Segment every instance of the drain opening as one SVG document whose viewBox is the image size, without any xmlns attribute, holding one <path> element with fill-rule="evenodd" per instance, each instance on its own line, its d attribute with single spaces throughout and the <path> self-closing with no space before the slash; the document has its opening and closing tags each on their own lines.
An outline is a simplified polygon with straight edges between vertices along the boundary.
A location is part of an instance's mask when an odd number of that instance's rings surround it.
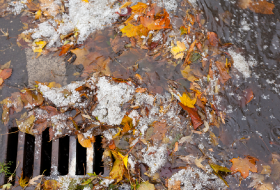
<svg viewBox="0 0 280 190">
<path fill-rule="evenodd" d="M 86 148 L 82 147 L 78 141 L 77 139 L 76 145 L 77 143 L 76 148 L 76 175 L 85 175 L 86 173 L 86 166 L 87 168 L 86 161 L 87 161 L 86 156 Z"/>
<path fill-rule="evenodd" d="M 33 172 L 34 154 L 35 141 L 35 137 L 33 135 L 27 134 L 26 133 L 25 138 L 24 152 L 23 169 L 23 178 L 27 177 L 30 178 L 32 176 Z"/>
<path fill-rule="evenodd" d="M 67 175 L 68 173 L 68 168 L 69 152 L 69 136 L 65 136 L 65 137 L 59 139 L 59 155 L 58 166 L 58 170 L 61 176 L 62 175 Z"/>
<path fill-rule="evenodd" d="M 17 152 L 18 140 L 18 128 L 11 128 L 9 131 L 8 137 L 7 152 L 6 163 L 12 163 L 9 166 L 9 172 L 12 173 L 15 171 L 16 167 Z M 6 175 L 5 182 L 6 184 L 8 180 L 8 177 L 10 177 L 10 175 Z M 14 180 L 12 184 L 14 185 Z"/>
<path fill-rule="evenodd" d="M 94 171 L 97 175 L 99 174 L 103 174 L 104 172 L 104 164 L 102 160 L 102 158 L 104 150 L 102 147 L 102 139 L 101 135 L 99 135 L 95 137 L 94 150 L 95 155 L 94 158 Z"/>
<path fill-rule="evenodd" d="M 44 171 L 44 175 L 49 176 L 50 174 L 51 166 L 51 162 L 52 144 L 50 140 L 49 142 L 49 128 L 47 128 L 42 134 L 42 142 L 41 159 L 41 168 L 40 173 L 42 174 Z"/>
</svg>

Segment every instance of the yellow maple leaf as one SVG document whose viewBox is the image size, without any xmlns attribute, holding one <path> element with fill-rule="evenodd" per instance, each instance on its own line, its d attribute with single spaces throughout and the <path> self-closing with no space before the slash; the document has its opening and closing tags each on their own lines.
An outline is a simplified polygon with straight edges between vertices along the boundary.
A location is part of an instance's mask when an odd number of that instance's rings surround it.
<svg viewBox="0 0 280 190">
<path fill-rule="evenodd" d="M 184 55 L 184 51 L 186 50 L 186 47 L 184 43 L 179 41 L 177 41 L 177 46 L 172 47 L 171 52 L 173 55 L 175 59 L 182 59 Z"/>
<path fill-rule="evenodd" d="M 42 11 L 40 10 L 38 10 L 35 15 L 35 20 L 37 20 L 41 17 L 42 13 Z"/>
<path fill-rule="evenodd" d="M 82 0 L 83 2 L 88 3 L 90 2 L 87 0 Z"/>
<path fill-rule="evenodd" d="M 128 160 L 128 155 L 124 156 L 120 153 L 118 151 L 118 155 L 121 157 L 126 168 L 129 169 L 127 168 Z"/>
<path fill-rule="evenodd" d="M 192 99 L 185 93 L 183 93 L 183 94 L 180 98 L 181 103 L 185 106 L 192 108 L 194 108 L 194 104 L 196 103 L 197 98 L 196 97 Z"/>
<path fill-rule="evenodd" d="M 34 43 L 33 44 L 32 48 L 35 53 L 37 53 L 35 52 L 41 53 L 43 49 L 47 43 L 48 42 L 43 41 L 39 41 Z"/>
<path fill-rule="evenodd" d="M 123 34 L 123 36 L 131 37 L 140 36 L 144 35 L 145 37 L 148 33 L 148 29 L 147 29 L 141 24 L 137 26 L 133 25 L 129 23 L 128 24 L 128 25 L 122 28 L 121 31 Z"/>
</svg>

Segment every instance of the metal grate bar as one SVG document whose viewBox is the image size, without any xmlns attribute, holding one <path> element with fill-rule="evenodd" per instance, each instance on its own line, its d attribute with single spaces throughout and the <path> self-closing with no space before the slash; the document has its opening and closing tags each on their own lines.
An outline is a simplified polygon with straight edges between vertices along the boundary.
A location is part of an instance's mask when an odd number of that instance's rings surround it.
<svg viewBox="0 0 280 190">
<path fill-rule="evenodd" d="M 39 175 L 40 175 L 41 163 L 41 155 L 42 141 L 42 137 L 41 135 L 37 135 L 35 136 L 35 140 L 34 157 L 33 173 L 33 177 L 35 177 Z"/>
<path fill-rule="evenodd" d="M 24 155 L 25 138 L 25 133 L 24 133 L 20 131 L 18 137 L 18 141 L 17 156 L 17 160 L 16 164 L 17 164 L 15 184 L 17 184 L 15 185 L 19 184 L 19 180 L 21 177 L 23 165 Z"/>
<path fill-rule="evenodd" d="M 71 176 L 75 176 L 76 172 L 76 140 L 75 136 L 70 136 L 69 151 L 69 169 L 68 169 L 70 177 Z"/>
<path fill-rule="evenodd" d="M 52 151 L 51 166 L 51 175 L 58 175 L 58 166 L 59 150 L 59 139 L 55 139 L 57 140 L 53 140 L 52 143 Z"/>
<path fill-rule="evenodd" d="M 94 153 L 94 145 L 92 142 L 92 146 L 91 148 L 87 148 L 87 165 L 86 172 L 89 173 L 93 173 L 93 169 Z"/>
<path fill-rule="evenodd" d="M 3 152 L 0 155 L 0 162 L 3 163 L 6 161 L 7 150 L 8 144 L 8 135 L 4 135 L 2 134 L 7 134 L 8 132 L 8 128 L 6 127 L 1 126 L 0 129 L 0 135 L 1 133 L 0 139 L 0 143 L 2 147 L 1 148 Z M 4 184 L 5 180 L 5 175 L 6 174 L 2 173 L 0 175 L 0 184 Z"/>
</svg>

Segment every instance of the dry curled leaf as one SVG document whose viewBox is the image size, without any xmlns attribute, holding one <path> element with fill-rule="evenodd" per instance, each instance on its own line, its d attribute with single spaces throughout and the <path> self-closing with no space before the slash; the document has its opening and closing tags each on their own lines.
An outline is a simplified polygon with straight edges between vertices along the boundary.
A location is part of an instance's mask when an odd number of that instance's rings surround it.
<svg viewBox="0 0 280 190">
<path fill-rule="evenodd" d="M 233 164 L 231 168 L 230 169 L 233 173 L 240 172 L 242 177 L 245 178 L 247 178 L 249 174 L 249 171 L 253 172 L 257 172 L 256 160 L 257 162 L 258 160 L 258 159 L 251 156 L 247 156 L 244 158 L 234 158 L 230 160 Z"/>
<path fill-rule="evenodd" d="M 145 181 L 147 182 L 142 182 L 139 187 L 138 190 L 155 190 L 155 188 L 154 184 L 149 183 L 149 181 Z"/>
</svg>

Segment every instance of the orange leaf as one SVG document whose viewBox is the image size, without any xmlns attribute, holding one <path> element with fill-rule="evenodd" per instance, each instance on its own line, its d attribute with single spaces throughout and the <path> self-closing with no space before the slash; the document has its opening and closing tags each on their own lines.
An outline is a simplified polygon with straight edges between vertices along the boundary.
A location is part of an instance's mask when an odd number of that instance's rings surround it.
<svg viewBox="0 0 280 190">
<path fill-rule="evenodd" d="M 0 78 L 2 78 L 4 80 L 10 77 L 12 73 L 12 69 L 5 69 L 3 70 L 2 70 L 0 74 Z"/>
<path fill-rule="evenodd" d="M 61 50 L 59 56 L 66 54 L 71 47 L 73 47 L 73 45 L 67 44 L 65 45 L 63 45 Z"/>
<path fill-rule="evenodd" d="M 2 85 L 4 81 L 1 77 L 0 80 L 0 85 Z"/>
<path fill-rule="evenodd" d="M 111 140 L 109 146 L 108 144 L 109 149 L 114 150 L 116 147 L 113 139 L 112 142 Z"/>
<path fill-rule="evenodd" d="M 253 172 L 257 172 L 256 160 L 257 162 L 258 160 L 259 159 L 250 156 L 246 156 L 246 157 L 242 159 L 243 158 L 234 158 L 230 160 L 233 164 L 231 168 L 230 169 L 233 173 L 240 172 L 242 177 L 245 178 L 247 178 L 249 174 L 249 171 Z"/>
<path fill-rule="evenodd" d="M 79 134 L 77 135 L 78 139 L 78 140 L 81 145 L 82 146 L 86 148 L 88 148 L 92 147 L 92 144 L 90 140 L 85 138 L 84 138 L 83 134 Z"/>
<path fill-rule="evenodd" d="M 44 99 L 42 94 L 38 92 L 39 93 L 35 93 L 28 89 L 25 89 L 25 91 L 20 93 L 22 101 L 23 102 L 25 107 L 28 106 L 39 106 L 43 104 Z"/>
<path fill-rule="evenodd" d="M 246 104 L 248 104 L 254 97 L 254 95 L 252 89 L 249 88 L 244 90 L 245 94 Z"/>
<path fill-rule="evenodd" d="M 163 8 L 163 13 L 156 13 L 155 10 L 156 7 L 154 5 L 154 8 L 149 12 L 148 12 L 146 16 L 141 16 L 140 19 L 141 24 L 150 30 L 158 30 L 167 28 L 171 28 L 170 23 L 169 14 Z"/>
<path fill-rule="evenodd" d="M 175 146 L 173 151 L 176 152 L 178 151 L 178 141 L 177 143 L 176 141 Z"/>
<path fill-rule="evenodd" d="M 140 88 L 140 87 L 136 89 L 135 92 L 137 92 L 142 93 L 147 91 L 147 89 L 145 88 Z"/>
<path fill-rule="evenodd" d="M 207 32 L 207 39 L 208 39 L 211 46 L 217 46 L 219 41 L 218 38 L 217 34 L 214 32 Z"/>
<path fill-rule="evenodd" d="M 249 8 L 252 11 L 256 13 L 267 14 L 274 14 L 273 11 L 273 10 L 275 6 L 273 3 L 268 2 L 265 0 L 251 1 L 253 0 L 239 0 L 238 6 L 243 9 Z"/>
</svg>

